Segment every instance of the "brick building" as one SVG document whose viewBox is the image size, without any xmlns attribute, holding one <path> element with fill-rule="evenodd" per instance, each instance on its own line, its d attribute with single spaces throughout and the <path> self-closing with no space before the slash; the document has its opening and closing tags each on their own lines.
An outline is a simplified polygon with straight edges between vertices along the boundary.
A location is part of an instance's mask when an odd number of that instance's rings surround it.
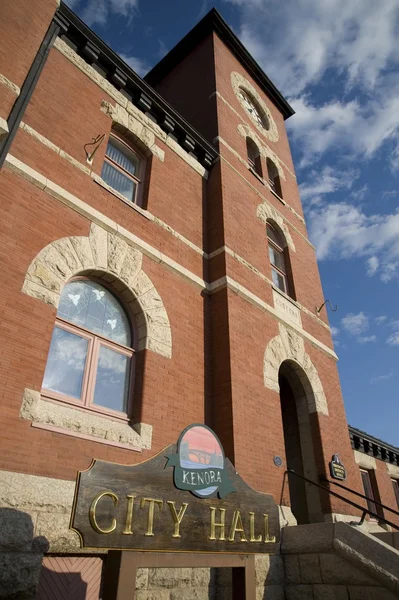
<svg viewBox="0 0 399 600">
<path fill-rule="evenodd" d="M 288 482 L 284 474 L 287 466 L 314 481 L 328 473 L 332 455 L 338 453 L 346 469 L 349 488 L 363 494 L 362 481 L 384 505 L 398 506 L 399 451 L 354 429 L 348 431 L 328 319 L 323 298 L 314 248 L 309 242 L 284 122 L 294 111 L 214 9 L 142 80 L 69 9 L 53 0 L 5 0 L 0 9 L 0 178 L 2 375 L 0 457 L 0 518 L 4 535 L 1 545 L 3 597 L 11 598 L 16 580 L 27 595 L 33 594 L 44 553 L 46 570 L 93 570 L 90 586 L 98 585 L 104 557 L 81 554 L 77 535 L 68 529 L 76 471 L 88 469 L 93 457 L 122 464 L 135 464 L 163 450 L 190 423 L 206 423 L 217 433 L 230 460 L 252 488 L 271 494 L 281 509 L 281 526 L 349 520 L 360 512 L 296 478 Z M 281 592 L 285 575 L 272 585 L 276 599 Z"/>
</svg>

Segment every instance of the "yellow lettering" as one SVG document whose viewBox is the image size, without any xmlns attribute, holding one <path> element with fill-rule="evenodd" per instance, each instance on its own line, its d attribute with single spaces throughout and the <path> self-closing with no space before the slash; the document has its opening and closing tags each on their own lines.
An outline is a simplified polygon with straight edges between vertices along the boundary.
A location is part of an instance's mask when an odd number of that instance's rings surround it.
<svg viewBox="0 0 399 600">
<path fill-rule="evenodd" d="M 126 520 L 124 529 L 122 533 L 126 535 L 129 534 L 133 534 L 132 526 L 133 516 L 133 510 L 134 500 L 136 497 L 136 495 L 127 495 L 126 497 L 128 501 L 127 503 Z"/>
<path fill-rule="evenodd" d="M 261 542 L 262 540 L 262 536 L 260 533 L 256 538 L 255 535 L 255 513 L 253 512 L 249 512 L 250 520 L 250 542 Z"/>
<path fill-rule="evenodd" d="M 240 512 L 240 511 L 236 510 L 234 513 L 232 522 L 230 530 L 229 541 L 234 542 L 235 540 L 235 536 L 237 532 L 240 533 L 240 538 L 242 542 L 247 541 Z"/>
<path fill-rule="evenodd" d="M 180 524 L 182 520 L 186 510 L 188 506 L 188 503 L 183 503 L 178 513 L 176 512 L 175 501 L 167 501 L 174 523 L 175 528 L 174 529 L 174 533 L 171 537 L 177 538 L 181 538 L 180 531 Z"/>
<path fill-rule="evenodd" d="M 264 542 L 267 543 L 274 543 L 277 541 L 276 540 L 275 536 L 269 537 L 269 529 L 268 514 L 263 514 L 264 520 Z"/>
<path fill-rule="evenodd" d="M 158 504 L 160 511 L 163 507 L 163 502 L 164 501 L 150 498 L 142 498 L 140 506 L 142 509 L 147 501 L 149 504 L 148 516 L 147 527 L 147 532 L 143 535 L 148 536 L 154 536 L 153 528 L 154 526 L 154 518 L 155 504 Z"/>
<path fill-rule="evenodd" d="M 105 491 L 98 494 L 93 500 L 90 506 L 89 511 L 89 517 L 90 523 L 94 531 L 98 533 L 104 534 L 108 534 L 115 530 L 116 526 L 116 520 L 114 517 L 111 524 L 107 529 L 102 529 L 98 524 L 96 516 L 96 511 L 98 503 L 102 498 L 107 496 L 111 498 L 113 501 L 114 506 L 117 506 L 119 500 L 117 496 L 113 492 L 109 491 Z"/>
<path fill-rule="evenodd" d="M 225 541 L 225 517 L 226 509 L 220 507 L 220 517 L 221 521 L 219 523 L 215 522 L 216 510 L 218 509 L 214 507 L 210 507 L 211 515 L 211 523 L 209 540 L 216 540 L 216 527 L 220 528 L 220 536 L 218 540 Z"/>
</svg>

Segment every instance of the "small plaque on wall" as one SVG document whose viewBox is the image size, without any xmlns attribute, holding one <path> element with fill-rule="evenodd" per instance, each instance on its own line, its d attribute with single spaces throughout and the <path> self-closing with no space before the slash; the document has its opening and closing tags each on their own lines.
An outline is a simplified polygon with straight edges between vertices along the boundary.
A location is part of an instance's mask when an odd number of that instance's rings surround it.
<svg viewBox="0 0 399 600">
<path fill-rule="evenodd" d="M 347 475 L 346 474 L 346 470 L 339 457 L 338 454 L 334 454 L 330 463 L 329 464 L 331 477 L 335 479 L 342 480 L 342 481 L 346 480 Z"/>
</svg>

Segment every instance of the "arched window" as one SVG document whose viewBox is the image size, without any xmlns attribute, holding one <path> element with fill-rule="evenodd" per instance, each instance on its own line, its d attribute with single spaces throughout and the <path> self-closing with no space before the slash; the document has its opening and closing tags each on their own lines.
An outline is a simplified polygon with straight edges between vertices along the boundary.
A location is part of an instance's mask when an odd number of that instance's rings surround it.
<svg viewBox="0 0 399 600">
<path fill-rule="evenodd" d="M 287 294 L 289 294 L 288 277 L 284 245 L 281 236 L 273 226 L 267 223 L 267 231 L 269 254 L 272 272 L 272 280 L 275 286 Z"/>
<path fill-rule="evenodd" d="M 267 168 L 268 174 L 269 184 L 273 192 L 282 198 L 282 192 L 280 178 L 278 170 L 274 163 L 271 159 L 267 158 Z"/>
<path fill-rule="evenodd" d="M 251 138 L 247 137 L 246 140 L 247 156 L 250 167 L 255 173 L 262 177 L 262 169 L 260 153 L 258 148 L 254 141 Z"/>
<path fill-rule="evenodd" d="M 113 134 L 110 135 L 108 142 L 102 170 L 101 177 L 108 185 L 121 194 L 128 200 L 133 203 L 137 203 L 139 195 L 140 176 L 142 171 L 142 160 L 137 153 L 132 150 L 127 144 Z"/>
<path fill-rule="evenodd" d="M 118 301 L 106 288 L 94 281 L 83 279 L 77 279 L 66 284 L 61 296 L 44 376 L 42 393 L 46 396 L 78 405 L 89 409 L 126 417 L 128 410 L 129 389 L 132 385 L 131 377 L 133 355 L 131 329 L 127 316 Z"/>
</svg>

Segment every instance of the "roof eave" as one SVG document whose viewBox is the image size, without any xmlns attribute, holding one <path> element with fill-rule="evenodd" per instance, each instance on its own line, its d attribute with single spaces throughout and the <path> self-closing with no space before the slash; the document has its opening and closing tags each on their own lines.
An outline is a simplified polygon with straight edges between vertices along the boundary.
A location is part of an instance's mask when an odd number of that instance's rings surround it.
<svg viewBox="0 0 399 600">
<path fill-rule="evenodd" d="M 207 36 L 215 32 L 231 51 L 265 93 L 270 97 L 286 119 L 295 114 L 294 110 L 243 45 L 225 21 L 217 10 L 213 8 L 207 14 L 191 31 L 186 34 L 166 56 L 157 63 L 153 68 L 144 78 L 149 84 L 154 86 L 157 82 L 161 80 L 178 64 Z"/>
</svg>

